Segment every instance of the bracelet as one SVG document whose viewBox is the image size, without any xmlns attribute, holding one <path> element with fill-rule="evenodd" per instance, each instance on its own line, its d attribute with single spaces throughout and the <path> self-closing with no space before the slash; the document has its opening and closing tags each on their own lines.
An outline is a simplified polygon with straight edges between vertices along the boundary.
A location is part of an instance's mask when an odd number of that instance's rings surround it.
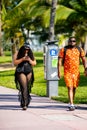
<svg viewBox="0 0 87 130">
<path fill-rule="evenodd" d="M 86 66 L 85 71 L 87 71 L 87 67 Z"/>
</svg>

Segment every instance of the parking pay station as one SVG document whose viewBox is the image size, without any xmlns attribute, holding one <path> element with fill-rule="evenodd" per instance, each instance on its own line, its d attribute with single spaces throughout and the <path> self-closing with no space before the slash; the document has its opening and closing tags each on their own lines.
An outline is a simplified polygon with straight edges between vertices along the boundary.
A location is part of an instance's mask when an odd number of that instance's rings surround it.
<svg viewBox="0 0 87 130">
<path fill-rule="evenodd" d="M 57 45 L 53 43 L 47 43 L 46 45 L 45 43 L 44 50 L 44 77 L 47 81 L 47 96 L 50 97 L 54 96 L 58 96 L 58 72 L 57 68 L 58 56 L 58 45 Z"/>
</svg>

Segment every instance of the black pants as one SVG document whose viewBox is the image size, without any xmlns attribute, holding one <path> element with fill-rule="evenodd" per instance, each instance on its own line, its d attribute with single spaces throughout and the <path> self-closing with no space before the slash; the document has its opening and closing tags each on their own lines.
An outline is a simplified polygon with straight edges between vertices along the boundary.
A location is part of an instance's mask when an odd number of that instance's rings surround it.
<svg viewBox="0 0 87 130">
<path fill-rule="evenodd" d="M 30 89 L 31 85 L 30 86 L 31 82 L 32 73 L 25 74 L 23 73 L 19 73 L 21 74 L 17 74 L 18 80 L 20 87 L 20 97 L 21 107 L 28 106 L 30 102 L 30 95 L 31 87 Z"/>
</svg>

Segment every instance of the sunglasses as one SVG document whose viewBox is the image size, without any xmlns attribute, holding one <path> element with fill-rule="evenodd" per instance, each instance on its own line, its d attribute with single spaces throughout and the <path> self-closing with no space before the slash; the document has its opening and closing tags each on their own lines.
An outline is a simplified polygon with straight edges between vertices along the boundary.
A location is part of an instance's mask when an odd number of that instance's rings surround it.
<svg viewBox="0 0 87 130">
<path fill-rule="evenodd" d="M 29 48 L 24 48 L 25 50 L 29 50 Z"/>
<path fill-rule="evenodd" d="M 70 42 L 76 42 L 76 40 L 70 40 Z"/>
</svg>

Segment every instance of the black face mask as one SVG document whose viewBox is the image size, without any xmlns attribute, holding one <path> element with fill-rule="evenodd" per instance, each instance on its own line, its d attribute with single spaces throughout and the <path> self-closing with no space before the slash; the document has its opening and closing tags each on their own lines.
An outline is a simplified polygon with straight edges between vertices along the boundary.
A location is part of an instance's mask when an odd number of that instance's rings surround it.
<svg viewBox="0 0 87 130">
<path fill-rule="evenodd" d="M 69 48 L 73 48 L 77 45 L 68 45 Z"/>
</svg>

